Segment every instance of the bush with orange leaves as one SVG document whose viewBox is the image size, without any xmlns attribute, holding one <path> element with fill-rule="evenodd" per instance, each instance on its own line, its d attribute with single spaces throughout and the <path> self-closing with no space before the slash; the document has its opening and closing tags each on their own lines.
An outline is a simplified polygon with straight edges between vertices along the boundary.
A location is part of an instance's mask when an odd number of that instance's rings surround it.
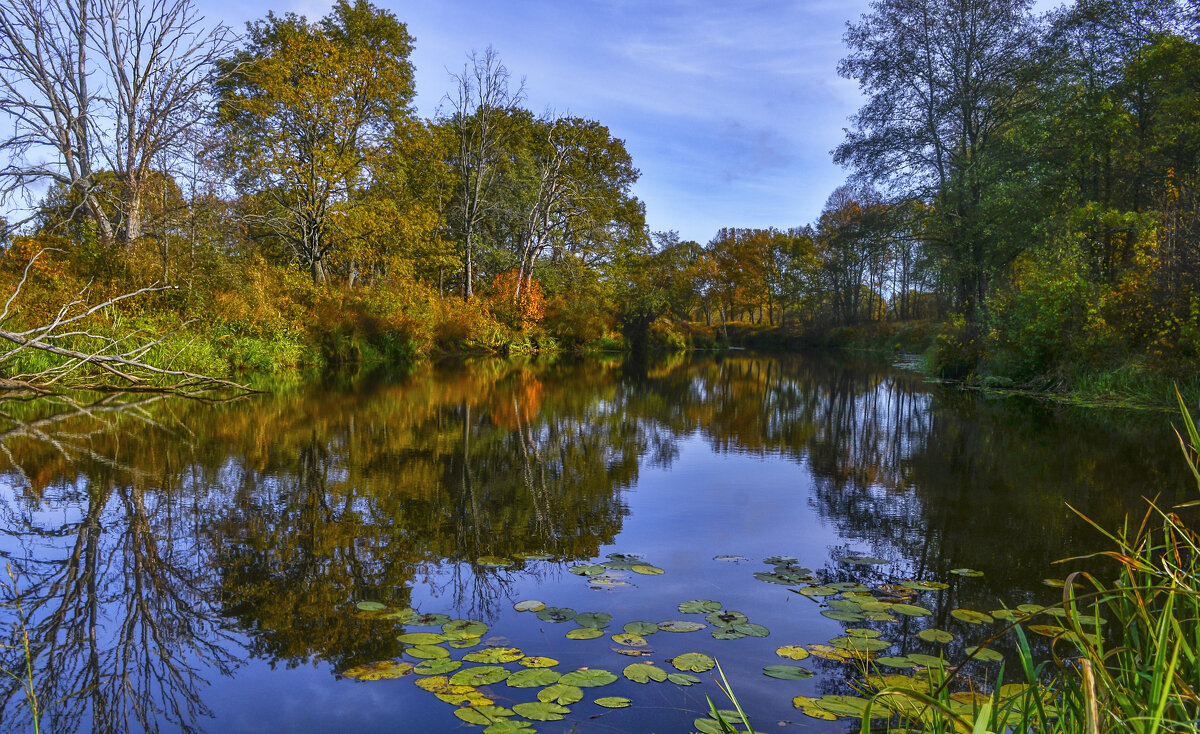
<svg viewBox="0 0 1200 734">
<path fill-rule="evenodd" d="M 511 328 L 529 331 L 538 324 L 545 314 L 546 304 L 544 294 L 538 281 L 530 279 L 523 282 L 517 272 L 509 270 L 498 274 L 493 279 L 491 285 L 491 310 L 495 317 Z"/>
</svg>

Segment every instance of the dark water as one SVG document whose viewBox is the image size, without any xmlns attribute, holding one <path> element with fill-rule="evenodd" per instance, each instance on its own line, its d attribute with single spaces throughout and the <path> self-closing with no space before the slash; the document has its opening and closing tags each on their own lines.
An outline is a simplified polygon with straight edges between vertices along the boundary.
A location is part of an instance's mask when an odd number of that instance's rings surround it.
<svg viewBox="0 0 1200 734">
<path fill-rule="evenodd" d="M 812 658 L 800 662 L 818 675 L 806 681 L 782 681 L 761 675 L 780 645 L 825 642 L 848 626 L 820 615 L 822 602 L 753 578 L 770 555 L 792 556 L 826 582 L 861 581 L 873 587 L 910 578 L 945 580 L 950 588 L 918 596 L 933 617 L 869 623 L 896 645 L 887 654 L 935 651 L 914 633 L 933 624 L 956 633 L 951 659 L 984 633 L 949 616 L 950 609 L 1053 602 L 1062 594 L 1042 582 L 1080 567 L 1055 560 L 1105 547 L 1103 539 L 1068 508 L 1067 503 L 1108 528 L 1144 511 L 1143 497 L 1187 487 L 1169 414 L 1086 411 L 958 392 L 883 365 L 816 357 L 683 358 L 638 367 L 617 361 L 482 362 L 425 368 L 401 377 L 354 377 L 281 388 L 277 393 L 223 404 L 129 395 L 4 404 L 0 549 L 17 577 L 4 592 L 2 667 L 17 674 L 0 680 L 0 731 L 32 731 L 22 629 L 28 632 L 33 685 L 46 731 L 368 732 L 449 731 L 464 727 L 449 705 L 413 685 L 418 676 L 362 683 L 338 675 L 354 665 L 403 656 L 397 633 L 439 630 L 357 613 L 361 600 L 487 622 L 484 641 L 558 659 L 560 672 L 650 661 L 673 672 L 666 659 L 694 650 L 717 657 L 758 728 L 848 730 L 854 722 L 818 723 L 791 707 L 792 696 L 845 692 L 854 666 Z M 719 691 L 705 672 L 700 686 L 620 681 L 586 690 L 565 721 L 536 724 L 545 732 L 686 732 Z M 629 621 L 700 620 L 675 609 L 681 601 L 711 598 L 769 628 L 770 636 L 718 641 L 705 631 L 648 635 L 649 657 L 624 657 L 608 637 L 581 641 L 564 637 L 576 624 L 546 622 L 512 607 L 523 599 L 613 615 L 610 634 Z M 616 573 L 625 584 L 600 587 L 566 568 L 614 552 L 638 554 L 664 574 Z M 534 699 L 537 688 L 488 687 L 501 706 Z M 496 570 L 479 566 L 478 557 L 552 555 Z M 627 696 L 633 707 L 610 711 L 592 703 L 597 696 Z M 851 553 L 887 560 L 867 567 L 838 561 Z M 978 579 L 948 573 L 962 566 L 984 572 Z"/>
</svg>

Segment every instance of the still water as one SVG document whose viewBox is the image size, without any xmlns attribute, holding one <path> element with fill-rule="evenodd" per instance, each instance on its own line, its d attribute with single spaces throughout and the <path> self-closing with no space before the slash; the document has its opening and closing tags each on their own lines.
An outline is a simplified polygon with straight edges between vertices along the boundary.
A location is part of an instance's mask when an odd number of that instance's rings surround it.
<svg viewBox="0 0 1200 734">
<path fill-rule="evenodd" d="M 0 731 L 32 731 L 30 679 L 46 732 L 381 732 L 470 730 L 450 705 L 414 684 L 430 675 L 360 682 L 340 674 L 366 663 L 393 660 L 414 664 L 501 647 L 556 660 L 548 671 L 611 670 L 617 681 L 583 691 L 561 721 L 534 723 L 543 732 L 688 732 L 706 711 L 705 695 L 722 700 L 711 671 L 694 673 L 699 684 L 628 680 L 621 671 L 639 661 L 673 674 L 676 655 L 700 651 L 717 659 L 758 729 L 848 731 L 857 721 L 817 722 L 792 707 L 792 697 L 847 692 L 857 666 L 831 659 L 781 659 L 777 647 L 825 643 L 849 626 L 876 629 L 891 646 L 883 655 L 941 652 L 951 661 L 994 629 L 952 618 L 950 610 L 1054 603 L 1062 593 L 1043 582 L 1087 565 L 1055 561 L 1105 546 L 1067 504 L 1109 528 L 1145 510 L 1143 498 L 1187 487 L 1169 414 L 1081 410 L 957 391 L 883 364 L 819 356 L 739 356 L 631 364 L 616 360 L 483 361 L 422 367 L 403 375 L 364 375 L 280 386 L 271 393 L 228 402 L 204 402 L 149 395 L 80 396 L 73 400 L 11 401 L 3 407 L 0 550 L 10 567 L 0 617 L 5 637 L 0 666 L 16 675 L 0 680 Z M 829 618 L 831 598 L 795 593 L 811 584 L 862 583 L 873 590 L 908 579 L 942 581 L 948 588 L 912 594 L 931 615 L 847 622 Z M 441 633 L 442 617 L 414 618 L 417 613 L 483 622 L 488 628 L 464 647 L 415 648 L 395 638 L 413 632 Z M 567 632 L 587 626 L 513 608 L 520 601 L 583 612 L 601 637 L 569 640 Z M 691 599 L 745 614 L 744 636 L 678 607 Z M 536 701 L 540 689 L 495 682 L 478 690 L 502 707 Z M 764 666 L 801 665 L 815 675 L 800 681 L 766 677 Z M 761 580 L 782 562 L 776 558 L 812 580 L 782 584 Z M 926 641 L 915 633 L 932 626 L 955 634 L 948 646 Z M 694 632 L 648 631 L 672 619 L 706 625 Z M 644 640 L 628 647 L 611 639 L 631 621 Z M 593 703 L 599 697 L 628 697 L 631 707 L 611 710 Z M 968 676 L 985 684 L 994 669 L 973 661 Z M 514 674 L 520 663 L 490 662 Z"/>
</svg>

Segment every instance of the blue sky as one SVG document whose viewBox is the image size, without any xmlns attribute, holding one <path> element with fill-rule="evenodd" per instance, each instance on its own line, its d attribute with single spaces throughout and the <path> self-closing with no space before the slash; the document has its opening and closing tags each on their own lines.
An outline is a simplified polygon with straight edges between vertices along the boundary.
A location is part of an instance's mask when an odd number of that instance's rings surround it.
<svg viewBox="0 0 1200 734">
<path fill-rule="evenodd" d="M 843 182 L 847 174 L 829 156 L 860 99 L 856 83 L 836 76 L 836 63 L 845 54 L 841 39 L 847 21 L 866 11 L 868 0 L 825 0 L 701 2 L 642 0 L 373 0 L 406 23 L 417 44 L 414 53 L 419 113 L 432 117 L 451 85 L 449 71 L 460 71 L 469 51 L 493 45 L 516 80 L 525 77 L 528 107 L 538 112 L 548 109 L 598 120 L 625 142 L 642 174 L 634 192 L 645 202 L 651 230 L 676 229 L 684 238 L 707 242 L 721 226 L 788 227 L 814 221 L 831 190 Z M 222 20 L 241 32 L 246 21 L 263 17 L 268 10 L 300 12 L 315 20 L 328 12 L 329 3 L 318 0 L 196 0 L 210 21 Z"/>
</svg>

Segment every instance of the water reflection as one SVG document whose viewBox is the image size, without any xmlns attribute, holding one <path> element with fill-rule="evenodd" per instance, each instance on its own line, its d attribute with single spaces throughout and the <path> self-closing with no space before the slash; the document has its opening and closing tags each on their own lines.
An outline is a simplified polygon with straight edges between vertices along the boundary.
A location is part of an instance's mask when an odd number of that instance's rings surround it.
<svg viewBox="0 0 1200 734">
<path fill-rule="evenodd" d="M 407 607 L 417 590 L 442 596 L 450 612 L 490 620 L 505 612 L 513 584 L 543 575 L 546 585 L 558 583 L 558 565 L 520 561 L 522 554 L 547 554 L 562 562 L 592 558 L 621 534 L 641 472 L 672 468 L 686 443 L 701 440 L 715 456 L 743 454 L 802 467 L 812 484 L 789 499 L 810 506 L 814 522 L 832 523 L 840 540 L 821 572 L 826 579 L 881 584 L 919 576 L 952 579 L 951 587 L 927 599 L 941 625 L 953 606 L 1013 604 L 1046 596 L 1041 581 L 1054 561 L 1097 544 L 1063 504 L 1066 500 L 1108 526 L 1139 507 L 1139 495 L 1184 483 L 1162 415 L 1108 416 L 948 391 L 877 363 L 806 357 L 768 358 L 739 355 L 720 359 L 677 357 L 661 362 L 488 360 L 423 369 L 397 379 L 377 376 L 311 384 L 227 404 L 131 395 L 95 399 L 7 401 L 0 450 L 9 463 L 0 497 L 0 550 L 17 572 L 24 627 L 8 591 L 1 614 L 9 638 L 2 659 L 5 670 L 23 670 L 22 629 L 29 633 L 36 694 L 54 731 L 196 730 L 210 725 L 204 690 L 215 677 L 239 675 L 239 665 L 253 658 L 286 668 L 317 662 L 335 670 L 396 655 L 395 625 L 346 613 L 357 599 Z M 0 715 L 6 730 L 30 726 L 30 709 L 20 682 L 6 679 Z M 888 566 L 848 568 L 835 559 L 865 545 Z M 683 552 L 703 553 L 686 527 L 663 528 Z M 962 565 L 985 571 L 984 581 L 960 587 L 947 572 Z M 798 528 L 767 525 L 760 531 L 786 549 Z M 475 561 L 485 555 L 518 559 L 509 569 L 487 569 Z M 845 668 L 826 677 L 831 691 Z"/>
</svg>

